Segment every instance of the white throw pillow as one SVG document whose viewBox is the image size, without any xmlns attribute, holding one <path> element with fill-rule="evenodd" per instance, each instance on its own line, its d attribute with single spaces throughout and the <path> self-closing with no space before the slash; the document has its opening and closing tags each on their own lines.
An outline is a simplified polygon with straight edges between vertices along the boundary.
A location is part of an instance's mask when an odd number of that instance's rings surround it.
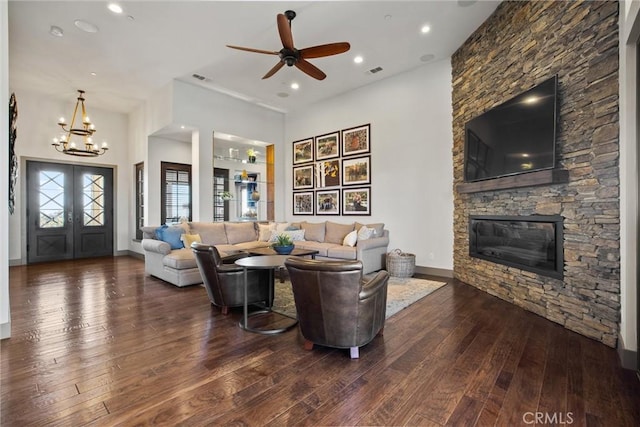
<svg viewBox="0 0 640 427">
<path fill-rule="evenodd" d="M 345 237 L 343 241 L 343 246 L 348 246 L 353 247 L 356 245 L 358 237 L 358 232 L 354 230 L 354 231 L 349 232 Z"/>
<path fill-rule="evenodd" d="M 259 235 L 258 240 L 264 242 L 268 242 L 271 237 L 272 233 L 276 228 L 276 223 L 270 223 L 268 224 L 258 224 L 259 230 Z"/>
<path fill-rule="evenodd" d="M 366 240 L 373 236 L 375 230 L 366 226 L 362 226 L 358 232 L 358 240 Z"/>
<path fill-rule="evenodd" d="M 305 230 L 288 230 L 280 232 L 279 233 L 277 230 L 272 232 L 271 238 L 269 240 L 270 243 L 273 243 L 277 241 L 277 237 L 281 234 L 286 234 L 290 236 L 292 241 L 303 241 L 304 239 Z"/>
</svg>

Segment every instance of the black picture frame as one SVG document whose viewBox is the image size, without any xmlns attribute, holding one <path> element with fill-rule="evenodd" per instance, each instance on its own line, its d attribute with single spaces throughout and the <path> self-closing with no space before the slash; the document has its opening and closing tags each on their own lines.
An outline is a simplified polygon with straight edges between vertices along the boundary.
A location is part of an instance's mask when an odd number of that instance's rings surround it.
<svg viewBox="0 0 640 427">
<path fill-rule="evenodd" d="M 331 133 L 315 137 L 315 160 L 317 161 L 336 158 L 340 156 L 340 132 L 336 131 Z"/>
<path fill-rule="evenodd" d="M 371 187 L 359 187 L 357 188 L 346 188 L 342 189 L 342 215 L 350 215 L 371 216 Z"/>
<path fill-rule="evenodd" d="M 293 192 L 293 215 L 314 215 L 314 191 L 307 191 L 305 192 Z"/>
<path fill-rule="evenodd" d="M 340 215 L 340 189 L 333 189 L 329 190 L 320 190 L 316 191 L 316 200 L 315 207 L 316 215 Z"/>
<path fill-rule="evenodd" d="M 293 149 L 292 153 L 294 165 L 299 164 L 303 164 L 315 161 L 314 160 L 314 139 L 312 138 L 296 141 L 293 142 Z"/>
<path fill-rule="evenodd" d="M 371 149 L 370 144 L 370 124 L 367 124 L 347 129 L 341 130 L 342 142 L 342 156 L 345 157 L 370 153 Z"/>
</svg>

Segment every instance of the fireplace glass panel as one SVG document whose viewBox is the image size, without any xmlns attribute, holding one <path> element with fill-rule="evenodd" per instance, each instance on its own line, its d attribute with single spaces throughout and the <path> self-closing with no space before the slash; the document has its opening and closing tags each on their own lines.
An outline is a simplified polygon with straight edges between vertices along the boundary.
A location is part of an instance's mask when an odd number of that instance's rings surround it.
<svg viewBox="0 0 640 427">
<path fill-rule="evenodd" d="M 563 272 L 562 237 L 562 217 L 553 216 L 513 217 L 478 217 L 470 217 L 470 256 L 475 257 L 557 278 L 562 278 Z"/>
</svg>

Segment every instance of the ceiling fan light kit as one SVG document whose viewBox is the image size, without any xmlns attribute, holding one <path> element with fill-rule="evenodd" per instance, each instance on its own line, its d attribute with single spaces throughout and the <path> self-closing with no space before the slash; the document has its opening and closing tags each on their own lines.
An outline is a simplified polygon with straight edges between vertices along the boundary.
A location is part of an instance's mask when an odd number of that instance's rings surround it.
<svg viewBox="0 0 640 427">
<path fill-rule="evenodd" d="M 308 75 L 318 80 L 322 80 L 326 78 L 326 74 L 314 65 L 307 61 L 307 59 L 318 58 L 340 54 L 346 52 L 350 49 L 350 44 L 346 42 L 333 43 L 315 46 L 299 50 L 295 48 L 291 28 L 291 21 L 296 17 L 296 13 L 292 10 L 288 10 L 283 14 L 277 14 L 277 24 L 279 34 L 283 47 L 280 51 L 272 51 L 229 45 L 226 47 L 250 52 L 273 55 L 279 55 L 280 61 L 261 78 L 266 79 L 272 76 L 285 65 L 290 67 L 295 66 Z"/>
</svg>

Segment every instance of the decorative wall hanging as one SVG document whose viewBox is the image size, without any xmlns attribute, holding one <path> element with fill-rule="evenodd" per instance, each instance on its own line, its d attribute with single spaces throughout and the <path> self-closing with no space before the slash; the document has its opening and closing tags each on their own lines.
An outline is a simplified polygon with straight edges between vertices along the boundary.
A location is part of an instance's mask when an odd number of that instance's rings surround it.
<svg viewBox="0 0 640 427">
<path fill-rule="evenodd" d="M 293 164 L 301 164 L 313 161 L 313 138 L 297 141 L 293 143 Z"/>
<path fill-rule="evenodd" d="M 316 192 L 316 215 L 340 215 L 340 189 L 335 190 L 319 191 Z"/>
<path fill-rule="evenodd" d="M 293 215 L 313 215 L 314 213 L 313 206 L 314 208 L 314 194 L 312 190 L 308 192 L 303 192 L 293 193 Z"/>
<path fill-rule="evenodd" d="M 367 153 L 370 152 L 370 124 L 348 129 L 342 130 L 342 142 L 343 146 L 342 151 L 342 156 L 348 156 Z"/>
<path fill-rule="evenodd" d="M 292 176 L 294 195 L 293 215 L 325 215 L 371 215 L 370 195 L 371 191 L 371 155 L 365 155 L 371 152 L 370 137 L 370 124 L 366 124 L 305 139 L 293 142 L 293 163 Z M 313 190 L 317 191 L 298 191 L 297 190 Z"/>
<path fill-rule="evenodd" d="M 316 137 L 315 140 L 316 144 L 315 145 L 316 150 L 315 155 L 316 160 L 330 159 L 331 158 L 339 157 L 340 141 L 340 132 L 334 132 L 332 133 Z"/>
<path fill-rule="evenodd" d="M 15 152 L 15 145 L 17 137 L 17 118 L 18 114 L 17 103 L 15 93 L 12 93 L 10 98 L 9 107 L 9 204 L 9 210 L 10 214 L 14 214 L 15 204 L 15 189 L 18 176 L 18 161 Z"/>
<path fill-rule="evenodd" d="M 370 187 L 364 187 L 362 188 L 355 188 L 343 189 L 342 192 L 343 205 L 342 210 L 343 215 L 371 215 L 370 204 L 371 203 L 370 196 Z"/>
</svg>

